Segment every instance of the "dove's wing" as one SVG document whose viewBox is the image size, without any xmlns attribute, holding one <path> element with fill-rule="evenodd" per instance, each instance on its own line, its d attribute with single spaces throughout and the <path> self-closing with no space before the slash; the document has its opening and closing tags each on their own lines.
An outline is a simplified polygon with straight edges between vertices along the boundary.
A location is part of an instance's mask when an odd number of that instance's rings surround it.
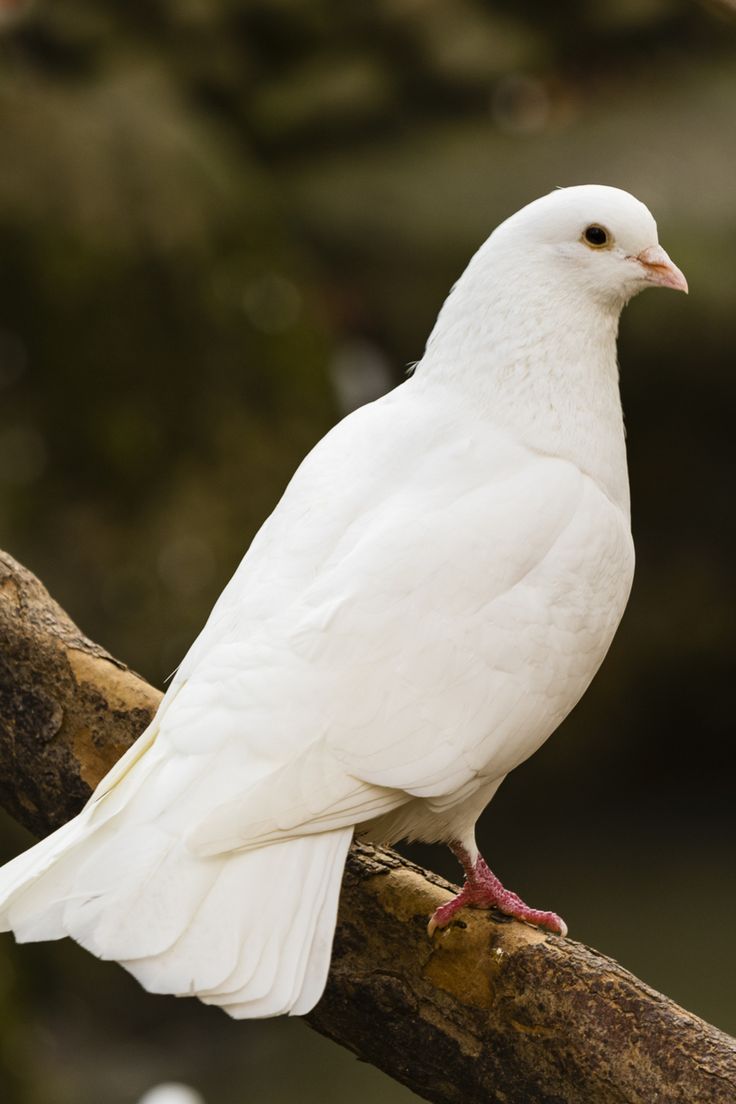
<svg viewBox="0 0 736 1104">
<path fill-rule="evenodd" d="M 222 851 L 352 825 L 382 816 L 418 795 L 443 800 L 486 778 L 500 777 L 535 748 L 552 727 L 547 687 L 557 674 L 547 660 L 552 627 L 542 568 L 563 542 L 576 548 L 575 520 L 601 511 L 601 527 L 621 515 L 578 469 L 566 462 L 535 454 L 471 415 L 407 385 L 340 424 L 305 461 L 244 560 L 176 677 L 155 744 L 160 782 L 147 788 L 168 793 L 173 804 L 186 797 L 188 840 L 197 851 Z M 546 662 L 550 671 L 541 690 L 529 671 Z"/>
</svg>

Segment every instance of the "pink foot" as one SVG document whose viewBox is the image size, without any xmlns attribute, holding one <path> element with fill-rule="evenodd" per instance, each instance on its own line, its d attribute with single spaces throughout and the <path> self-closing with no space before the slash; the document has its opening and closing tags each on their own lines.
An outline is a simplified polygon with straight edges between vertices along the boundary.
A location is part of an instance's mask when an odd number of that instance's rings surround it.
<svg viewBox="0 0 736 1104">
<path fill-rule="evenodd" d="M 467 851 L 458 845 L 452 845 L 452 849 L 465 869 L 466 879 L 462 891 L 450 901 L 436 910 L 429 921 L 428 930 L 430 936 L 438 929 L 446 927 L 452 920 L 457 912 L 464 907 L 486 909 L 495 908 L 514 918 L 563 936 L 567 935 L 567 926 L 559 916 L 552 912 L 530 908 L 515 894 L 505 888 L 499 880 L 490 870 L 480 855 L 473 864 Z"/>
</svg>

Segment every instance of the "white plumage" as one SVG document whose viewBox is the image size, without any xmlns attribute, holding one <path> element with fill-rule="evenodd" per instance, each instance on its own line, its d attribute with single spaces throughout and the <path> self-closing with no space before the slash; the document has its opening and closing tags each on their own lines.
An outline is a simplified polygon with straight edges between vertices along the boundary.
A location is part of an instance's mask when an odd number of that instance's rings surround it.
<svg viewBox="0 0 736 1104">
<path fill-rule="evenodd" d="M 540 746 L 579 699 L 606 653 L 626 603 L 633 570 L 626 463 L 615 351 L 618 316 L 625 301 L 648 282 L 682 287 L 683 279 L 658 245 L 654 220 L 643 205 L 616 189 L 591 186 L 558 191 L 522 210 L 499 228 L 476 254 L 443 308 L 414 377 L 337 425 L 301 464 L 277 508 L 263 526 L 178 671 L 150 728 L 105 778 L 79 817 L 0 871 L 0 922 L 21 941 L 71 936 L 101 958 L 119 960 L 149 991 L 195 995 L 237 1017 L 306 1013 L 318 1000 L 326 981 L 343 866 L 354 831 L 387 842 L 403 837 L 454 841 L 475 859 L 474 822 L 506 774 Z M 585 241 L 589 226 L 605 229 L 605 245 Z"/>
</svg>

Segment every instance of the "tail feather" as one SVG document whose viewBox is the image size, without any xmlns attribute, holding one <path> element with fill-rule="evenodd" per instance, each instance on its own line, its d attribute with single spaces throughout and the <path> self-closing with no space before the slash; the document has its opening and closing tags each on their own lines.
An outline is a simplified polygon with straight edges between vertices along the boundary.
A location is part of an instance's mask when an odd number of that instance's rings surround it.
<svg viewBox="0 0 736 1104">
<path fill-rule="evenodd" d="M 70 936 L 100 958 L 117 960 L 150 992 L 197 996 L 239 1018 L 306 1013 L 320 998 L 327 977 L 343 868 L 353 831 L 349 828 L 283 841 L 255 849 L 208 857 L 194 855 L 180 839 L 155 824 L 131 824 L 125 808 L 115 824 L 90 822 L 88 807 L 74 820 L 0 871 L 0 930 L 13 929 L 19 942 Z"/>
<path fill-rule="evenodd" d="M 218 860 L 223 866 L 206 899 L 193 917 L 179 941 L 162 955 L 122 963 L 148 990 L 197 995 L 203 1002 L 221 1007 L 235 1018 L 272 1016 L 294 1011 L 297 1001 L 307 1012 L 319 999 L 327 977 L 344 863 L 352 832 L 344 831 L 282 842 L 254 851 L 243 852 Z M 310 1004 L 305 998 L 305 980 L 309 978 Z M 231 921 L 223 928 L 223 915 Z"/>
<path fill-rule="evenodd" d="M 197 861 L 176 838 L 152 824 L 128 827 L 121 823 L 117 832 L 108 827 L 86 846 L 80 845 L 80 864 L 62 916 L 66 933 L 92 953 L 107 961 L 153 956 L 166 951 L 179 939 L 211 886 L 216 870 L 215 864 Z"/>
<path fill-rule="evenodd" d="M 240 857 L 250 872 L 254 883 L 245 890 L 256 904 L 259 923 L 269 932 L 278 931 L 285 947 L 293 947 L 295 940 L 290 939 L 292 921 L 296 912 L 300 912 L 300 923 L 308 921 L 309 898 L 309 869 L 302 868 L 298 873 L 299 901 L 298 906 L 293 891 L 287 881 L 286 894 L 282 895 L 284 873 L 288 880 L 291 873 L 287 866 L 297 867 L 297 860 L 303 857 L 303 847 L 290 847 L 286 853 L 286 844 L 281 843 L 253 852 L 242 853 Z M 216 986 L 211 987 L 202 994 L 202 1000 L 220 1005 L 241 1003 L 245 992 L 249 992 L 252 999 L 259 998 L 264 976 L 268 974 L 265 964 L 270 958 L 264 947 L 261 954 L 256 953 L 256 945 L 242 937 L 238 959 L 232 971 Z M 274 885 L 268 874 L 269 866 L 272 871 L 279 869 L 280 884 Z"/>
<path fill-rule="evenodd" d="M 299 948 L 301 935 L 301 952 L 290 971 L 284 971 L 285 980 L 291 983 L 283 995 L 282 1011 L 288 1010 L 295 1014 L 297 1005 L 309 999 L 305 996 L 305 985 L 315 970 L 319 976 L 319 984 L 307 1011 L 318 1001 L 323 991 L 329 969 L 339 896 L 346 854 L 353 834 L 349 830 L 346 843 L 335 835 L 327 837 L 325 843 L 332 848 L 332 862 L 337 868 L 337 881 L 324 878 L 321 864 L 314 863 L 309 898 L 305 895 L 302 910 L 298 915 L 300 932 L 294 933 L 295 948 Z M 236 1018 L 267 1013 L 248 1007 L 247 994 L 244 994 L 237 1006 L 228 1009 L 229 1013 Z M 304 915 L 308 903 L 309 913 Z"/>
<path fill-rule="evenodd" d="M 0 871 L 0 931 L 14 931 L 17 942 L 30 942 L 63 938 L 67 933 L 61 921 L 63 901 L 75 868 L 74 848 L 84 837 L 87 830 L 82 813 L 33 847 L 7 863 Z"/>
<path fill-rule="evenodd" d="M 196 996 L 238 1018 L 307 1012 L 319 999 L 327 977 L 343 868 L 353 827 L 294 837 L 251 849 L 205 855 L 195 853 L 186 843 L 192 805 L 178 800 L 201 774 L 201 763 L 195 756 L 171 760 L 156 738 L 158 727 L 155 723 L 100 784 L 85 808 L 75 819 L 0 870 L 0 930 L 14 930 L 18 942 L 70 936 L 100 958 L 118 961 L 152 992 Z"/>
<path fill-rule="evenodd" d="M 235 864 L 222 859 L 212 880 L 212 886 L 177 942 L 167 950 L 147 958 L 121 959 L 121 963 L 148 991 L 158 993 L 172 993 L 183 996 L 197 994 L 221 984 L 235 970 L 241 950 L 242 931 L 238 923 L 223 924 L 223 916 L 236 917 L 239 906 L 238 888 L 232 876 Z M 202 928 L 212 934 L 208 939 L 202 938 Z"/>
<path fill-rule="evenodd" d="M 352 833 L 342 831 L 275 844 L 258 852 L 267 861 L 272 850 L 271 864 L 290 879 L 285 893 L 283 882 L 269 900 L 263 902 L 260 919 L 274 934 L 278 954 L 274 971 L 272 956 L 267 953 L 254 965 L 247 941 L 243 940 L 243 952 L 237 969 L 219 990 L 199 994 L 203 1001 L 221 1006 L 234 1018 L 275 1015 L 294 1010 L 296 1004 L 307 1002 L 304 993 L 306 981 L 310 992 L 316 991 L 309 1008 L 319 999 L 327 976 L 343 866 Z M 250 860 L 253 853 L 247 852 L 242 858 Z M 319 977 L 318 990 L 312 977 Z M 284 857 L 279 861 L 280 850 Z"/>
<path fill-rule="evenodd" d="M 339 870 L 336 885 L 327 885 L 315 922 L 315 928 L 309 955 L 305 959 L 303 976 L 299 990 L 295 996 L 290 1011 L 290 1015 L 305 1015 L 317 1004 L 323 993 L 330 966 L 341 884 L 345 861 L 352 837 L 352 832 L 349 832 L 344 848 L 340 847 L 335 861 Z"/>
</svg>

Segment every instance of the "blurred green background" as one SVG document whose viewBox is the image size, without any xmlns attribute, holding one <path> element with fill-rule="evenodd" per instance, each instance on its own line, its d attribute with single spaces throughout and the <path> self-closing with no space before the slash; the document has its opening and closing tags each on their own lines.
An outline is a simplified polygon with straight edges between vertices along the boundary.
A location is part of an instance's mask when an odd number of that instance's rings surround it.
<svg viewBox="0 0 736 1104">
<path fill-rule="evenodd" d="M 442 299 L 471 254 L 499 220 L 557 185 L 602 181 L 633 191 L 655 211 L 663 244 L 689 277 L 691 298 L 649 292 L 626 310 L 620 344 L 638 560 L 631 605 L 602 674 L 563 729 L 503 787 L 483 820 L 483 846 L 494 869 L 531 902 L 563 913 L 575 937 L 591 943 L 705 1018 L 736 1033 L 734 749 L 734 411 L 736 404 L 736 23 L 727 0 L 707 5 L 690 0 L 341 0 L 65 0 L 0 0 L 0 544 L 35 571 L 85 631 L 158 685 L 177 663 L 301 457 L 338 417 L 400 381 L 406 363 L 417 359 Z M 17 949 L 6 936 L 0 947 L 0 1095 L 5 1104 L 132 1104 L 157 1080 L 187 1081 L 211 1104 L 408 1101 L 412 1095 L 293 1020 L 241 1025 L 193 1002 L 147 996 L 121 970 L 61 944 Z M 26 843 L 25 834 L 6 819 L 0 837 L 3 858 Z M 448 856 L 434 848 L 413 854 L 455 878 Z"/>
</svg>

